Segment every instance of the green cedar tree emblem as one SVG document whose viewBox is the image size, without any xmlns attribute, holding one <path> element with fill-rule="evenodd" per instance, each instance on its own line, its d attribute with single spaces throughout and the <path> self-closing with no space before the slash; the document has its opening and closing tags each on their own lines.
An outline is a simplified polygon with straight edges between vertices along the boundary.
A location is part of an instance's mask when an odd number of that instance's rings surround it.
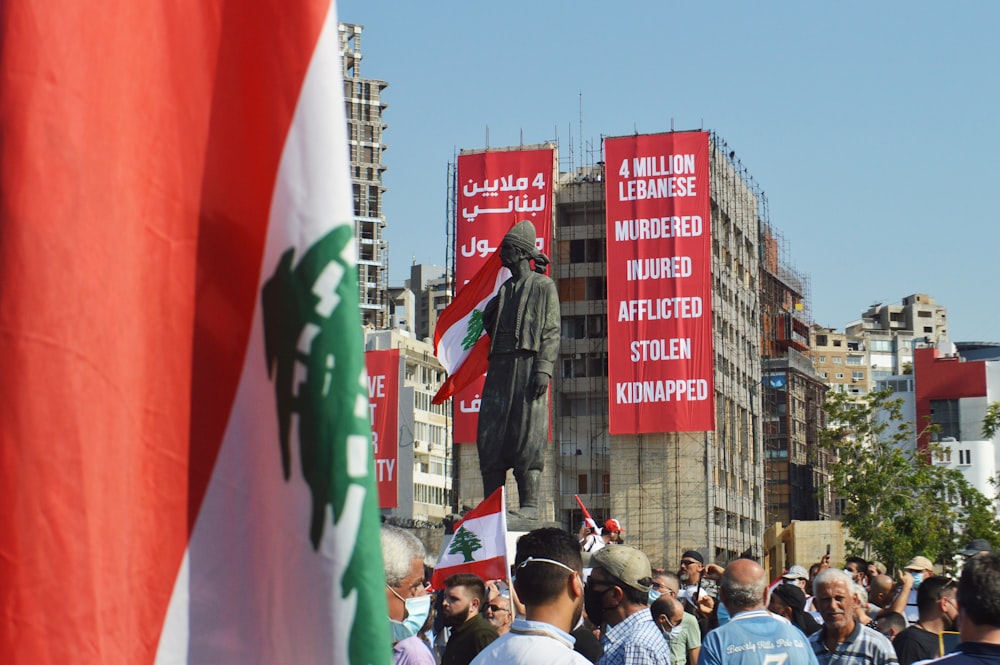
<svg viewBox="0 0 1000 665">
<path fill-rule="evenodd" d="M 297 416 L 298 449 L 303 477 L 310 490 L 312 504 L 309 537 L 314 549 L 318 549 L 326 523 L 326 506 L 331 505 L 335 523 L 341 516 L 350 484 L 371 480 L 350 473 L 348 447 L 360 437 L 370 441 L 364 382 L 364 350 L 359 326 L 357 274 L 353 233 L 349 224 L 336 227 L 309 247 L 297 262 L 294 247 L 283 252 L 275 271 L 261 289 L 267 369 L 275 388 L 282 469 L 285 480 L 290 480 L 292 417 Z"/>
<path fill-rule="evenodd" d="M 448 554 L 454 554 L 461 553 L 464 558 L 464 562 L 469 562 L 473 561 L 473 552 L 483 548 L 482 543 L 476 534 L 468 530 L 463 525 L 454 535 L 449 547 Z"/>
<path fill-rule="evenodd" d="M 466 334 L 461 343 L 463 349 L 467 351 L 472 348 L 483 334 L 483 312 L 478 309 L 474 309 L 471 315 L 467 329 Z"/>
</svg>

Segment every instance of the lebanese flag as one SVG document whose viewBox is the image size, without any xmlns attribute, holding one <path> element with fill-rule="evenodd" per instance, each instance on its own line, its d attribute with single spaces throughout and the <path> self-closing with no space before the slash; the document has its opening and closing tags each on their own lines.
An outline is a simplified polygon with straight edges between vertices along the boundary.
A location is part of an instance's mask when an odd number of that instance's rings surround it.
<svg viewBox="0 0 1000 665">
<path fill-rule="evenodd" d="M 597 535 L 601 535 L 601 529 L 591 515 L 578 495 L 574 495 L 576 500 L 581 509 L 586 524 L 593 534 Z"/>
<path fill-rule="evenodd" d="M 0 532 L 0 657 L 4 663 L 389 663 L 391 658 L 367 408 L 337 15 L 329 0 L 110 0 L 97 6 L 67 0 L 0 2 Z"/>
<path fill-rule="evenodd" d="M 482 314 L 486 305 L 510 276 L 510 271 L 502 266 L 498 252 L 494 251 L 468 284 L 459 291 L 455 298 L 440 315 L 435 326 L 434 341 L 435 354 L 448 373 L 448 377 L 432 399 L 432 403 L 440 404 L 487 372 L 488 366 L 489 340 L 483 329 Z"/>
<path fill-rule="evenodd" d="M 472 573 L 484 580 L 507 579 L 509 575 L 507 560 L 506 539 L 507 530 L 504 488 L 500 487 L 454 525 L 454 536 L 444 544 L 432 577 L 432 586 L 436 589 L 443 589 L 445 580 L 455 573 Z"/>
</svg>

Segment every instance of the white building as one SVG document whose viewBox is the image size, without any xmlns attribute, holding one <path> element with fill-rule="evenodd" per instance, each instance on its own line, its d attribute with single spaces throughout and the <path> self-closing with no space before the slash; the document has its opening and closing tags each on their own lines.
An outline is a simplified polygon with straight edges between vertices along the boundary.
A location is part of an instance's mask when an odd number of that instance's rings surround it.
<svg viewBox="0 0 1000 665">
<path fill-rule="evenodd" d="M 451 465 L 451 421 L 448 404 L 432 405 L 431 400 L 445 378 L 444 369 L 434 355 L 430 344 L 414 338 L 403 330 L 366 331 L 366 351 L 399 349 L 403 362 L 403 388 L 399 397 L 398 467 L 398 508 L 383 510 L 384 514 L 396 517 L 421 521 L 438 522 L 451 511 L 452 470 Z"/>
</svg>

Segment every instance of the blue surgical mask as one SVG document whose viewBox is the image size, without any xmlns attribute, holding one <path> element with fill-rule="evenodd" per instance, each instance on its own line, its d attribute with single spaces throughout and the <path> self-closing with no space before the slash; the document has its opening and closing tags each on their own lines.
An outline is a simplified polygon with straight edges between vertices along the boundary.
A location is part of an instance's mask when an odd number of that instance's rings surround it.
<svg viewBox="0 0 1000 665">
<path fill-rule="evenodd" d="M 651 604 L 655 601 L 661 596 L 661 592 L 651 587 L 648 592 L 648 603 Z"/>
<path fill-rule="evenodd" d="M 717 619 L 720 626 L 724 625 L 730 621 L 730 614 L 725 604 L 719 601 L 718 605 L 717 614 Z"/>
<path fill-rule="evenodd" d="M 402 622 L 390 620 L 393 643 L 416 635 L 423 626 L 430 612 L 432 598 L 429 594 L 403 599 L 407 615 Z"/>
<path fill-rule="evenodd" d="M 911 574 L 913 578 L 913 588 L 916 589 L 920 586 L 924 578 L 924 572 L 913 572 Z"/>
<path fill-rule="evenodd" d="M 661 625 L 658 622 L 657 625 L 660 629 L 664 637 L 668 642 L 674 638 L 677 632 L 680 632 L 679 628 L 675 627 L 674 629 L 668 631 Z"/>
</svg>

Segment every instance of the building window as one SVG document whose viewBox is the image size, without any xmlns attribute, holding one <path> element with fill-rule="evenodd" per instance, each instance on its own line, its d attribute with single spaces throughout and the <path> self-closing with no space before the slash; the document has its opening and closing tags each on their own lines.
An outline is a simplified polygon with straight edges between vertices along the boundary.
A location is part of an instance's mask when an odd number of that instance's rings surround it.
<svg viewBox="0 0 1000 665">
<path fill-rule="evenodd" d="M 828 338 L 827 335 L 816 335 L 815 342 L 816 346 L 827 346 L 828 342 Z"/>
<path fill-rule="evenodd" d="M 852 379 L 857 380 L 863 380 L 865 375 L 863 371 L 853 371 L 852 374 Z"/>
<path fill-rule="evenodd" d="M 843 379 L 844 377 L 844 373 L 836 373 L 836 375 L 835 375 L 837 379 Z"/>
<path fill-rule="evenodd" d="M 588 483 L 588 478 L 587 474 L 578 474 L 578 494 L 589 494 Z"/>
<path fill-rule="evenodd" d="M 822 372 L 821 375 L 822 378 L 824 379 L 828 378 L 828 373 L 826 372 Z"/>
<path fill-rule="evenodd" d="M 944 440 L 950 438 L 958 441 L 962 440 L 960 426 L 960 416 L 958 399 L 952 399 L 948 400 L 931 400 L 931 423 L 940 427 L 937 434 L 938 440 Z"/>
<path fill-rule="evenodd" d="M 843 358 L 841 357 L 833 357 L 833 360 L 832 358 L 834 364 L 843 364 Z"/>
<path fill-rule="evenodd" d="M 863 360 L 864 360 L 863 356 L 848 356 L 846 364 L 849 365 L 859 366 L 863 364 Z"/>
<path fill-rule="evenodd" d="M 826 359 L 827 360 L 825 355 L 820 355 L 818 358 L 818 362 L 822 364 L 822 363 L 826 363 Z"/>
</svg>

